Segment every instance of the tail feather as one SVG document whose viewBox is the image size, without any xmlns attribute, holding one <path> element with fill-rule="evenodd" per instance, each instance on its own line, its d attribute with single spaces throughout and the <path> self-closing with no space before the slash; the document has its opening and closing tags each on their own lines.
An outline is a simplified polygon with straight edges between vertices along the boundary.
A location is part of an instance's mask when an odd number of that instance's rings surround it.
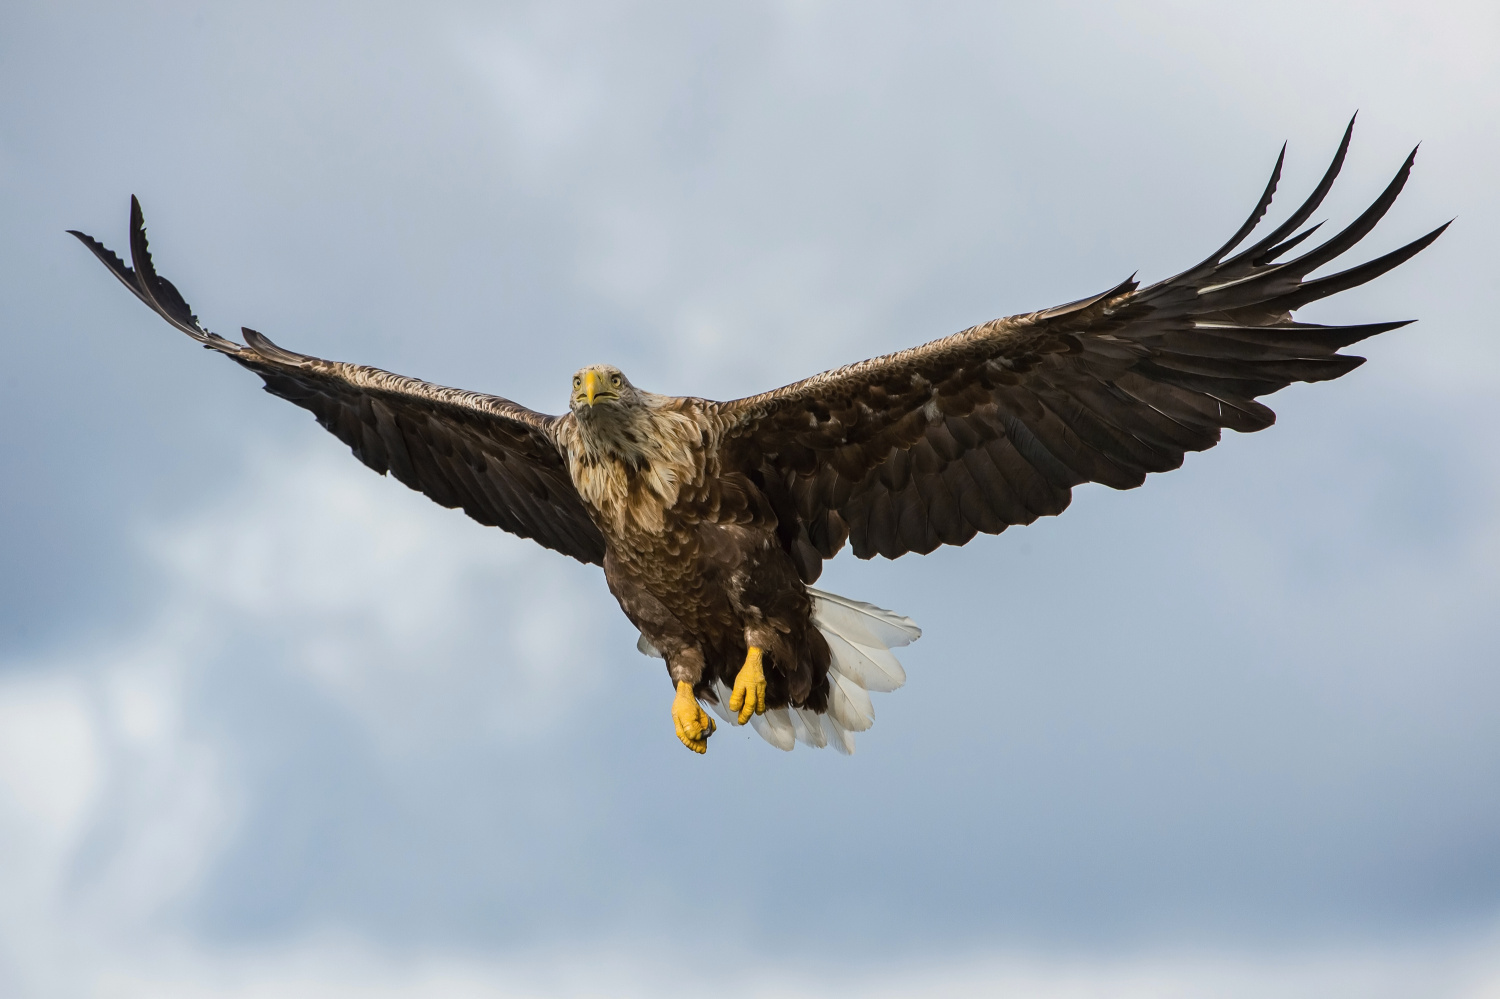
<svg viewBox="0 0 1500 999">
<path fill-rule="evenodd" d="M 867 690 L 841 673 L 834 671 L 830 676 L 829 714 L 844 728 L 852 732 L 863 731 L 871 727 L 874 719 L 873 705 Z"/>
<path fill-rule="evenodd" d="M 873 648 L 886 649 L 905 646 L 921 637 L 922 631 L 910 618 L 865 602 L 854 600 L 808 587 L 807 591 L 813 598 L 812 618 L 815 624 L 825 632 L 831 630 L 854 643 Z"/>
<path fill-rule="evenodd" d="M 752 715 L 750 724 L 760 736 L 775 747 L 788 752 L 793 749 L 796 737 L 796 731 L 792 722 L 789 709 L 785 708 L 770 709 L 762 715 Z"/>
<path fill-rule="evenodd" d="M 819 713 L 806 708 L 791 708 L 790 715 L 797 740 L 815 748 L 827 747 L 828 741 Z"/>
<path fill-rule="evenodd" d="M 818 716 L 821 722 L 826 743 L 831 746 L 842 755 L 852 755 L 854 748 L 854 738 L 852 734 L 844 729 L 829 713 Z"/>
<path fill-rule="evenodd" d="M 891 692 L 904 685 L 906 678 L 904 668 L 888 650 L 854 643 L 849 641 L 841 635 L 826 628 L 820 627 L 829 645 L 832 656 L 831 669 L 852 680 L 864 689 L 875 692 Z"/>
<path fill-rule="evenodd" d="M 799 709 L 793 719 L 796 739 L 814 747 L 830 745 L 845 755 L 854 752 L 854 732 L 865 731 L 873 725 L 874 711 L 869 692 L 891 692 L 906 683 L 905 670 L 889 649 L 907 646 L 921 636 L 921 630 L 910 618 L 871 604 L 809 588 L 813 603 L 811 620 L 827 640 L 831 653 L 828 712 L 820 716 L 810 710 Z"/>
</svg>

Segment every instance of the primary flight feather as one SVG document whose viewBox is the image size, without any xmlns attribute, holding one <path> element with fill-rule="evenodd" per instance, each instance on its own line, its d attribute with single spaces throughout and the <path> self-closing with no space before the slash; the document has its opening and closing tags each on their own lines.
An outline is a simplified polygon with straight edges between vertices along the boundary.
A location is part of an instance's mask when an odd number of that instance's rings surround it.
<svg viewBox="0 0 1500 999">
<path fill-rule="evenodd" d="M 372 368 L 289 352 L 247 327 L 241 345 L 204 329 L 179 291 L 152 267 L 139 202 L 131 198 L 130 266 L 83 232 L 72 232 L 141 300 L 182 332 L 262 376 L 266 390 L 307 409 L 368 466 L 474 518 L 604 569 L 609 588 L 641 635 L 640 650 L 664 658 L 676 692 L 671 711 L 679 740 L 701 754 L 715 727 L 703 704 L 786 750 L 796 741 L 852 752 L 853 736 L 874 721 L 869 692 L 898 688 L 905 675 L 891 651 L 921 635 L 905 616 L 813 589 L 824 561 L 849 544 L 857 558 L 923 553 L 1065 510 L 1074 486 L 1091 481 L 1126 490 L 1218 442 L 1222 428 L 1253 432 L 1271 425 L 1275 414 L 1256 399 L 1297 381 L 1336 379 L 1364 361 L 1338 349 L 1406 322 L 1324 327 L 1292 320 L 1298 307 L 1376 278 L 1428 246 L 1447 225 L 1369 262 L 1314 280 L 1307 276 L 1357 244 L 1389 209 L 1408 178 L 1415 150 L 1371 207 L 1323 244 L 1283 261 L 1319 228 L 1297 231 L 1320 205 L 1343 165 L 1353 121 L 1326 173 L 1305 203 L 1264 238 L 1235 253 L 1265 216 L 1279 179 L 1285 149 L 1254 212 L 1226 244 L 1195 267 L 1143 289 L 1131 279 L 1101 294 L 1053 309 L 995 320 L 914 348 L 829 371 L 761 395 L 727 402 L 646 393 L 611 365 L 587 366 L 572 377 L 568 413 L 549 417 L 497 396 L 446 388 Z"/>
</svg>

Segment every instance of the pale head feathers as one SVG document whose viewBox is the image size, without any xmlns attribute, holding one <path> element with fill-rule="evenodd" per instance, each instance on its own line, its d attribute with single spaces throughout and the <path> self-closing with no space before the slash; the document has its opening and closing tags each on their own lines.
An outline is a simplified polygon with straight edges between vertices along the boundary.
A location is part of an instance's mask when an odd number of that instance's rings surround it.
<svg viewBox="0 0 1500 999">
<path fill-rule="evenodd" d="M 559 427 L 559 437 L 567 452 L 570 476 L 584 501 L 619 534 L 637 531 L 657 533 L 664 529 L 664 512 L 676 503 L 684 486 L 700 483 L 704 475 L 705 424 L 689 411 L 685 400 L 641 391 L 613 365 L 592 365 L 573 375 L 570 409 L 574 419 Z"/>
</svg>

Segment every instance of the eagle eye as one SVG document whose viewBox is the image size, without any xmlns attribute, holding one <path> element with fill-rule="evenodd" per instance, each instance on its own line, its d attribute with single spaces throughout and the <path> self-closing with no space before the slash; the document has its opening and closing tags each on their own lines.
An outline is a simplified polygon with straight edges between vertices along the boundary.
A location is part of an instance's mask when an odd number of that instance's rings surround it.
<svg viewBox="0 0 1500 999">
<path fill-rule="evenodd" d="M 581 377 L 575 375 L 573 379 L 573 384 L 575 388 L 581 386 L 582 381 Z"/>
<path fill-rule="evenodd" d="M 620 375 L 616 374 L 611 377 L 611 381 L 614 386 L 618 388 L 622 385 L 622 379 Z"/>
</svg>

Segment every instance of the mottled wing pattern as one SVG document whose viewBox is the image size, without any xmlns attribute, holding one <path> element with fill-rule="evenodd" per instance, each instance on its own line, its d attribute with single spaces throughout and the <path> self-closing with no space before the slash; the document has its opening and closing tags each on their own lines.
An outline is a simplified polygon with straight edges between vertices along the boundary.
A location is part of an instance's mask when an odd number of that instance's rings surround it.
<svg viewBox="0 0 1500 999">
<path fill-rule="evenodd" d="M 442 387 L 369 367 L 328 361 L 284 350 L 256 331 L 245 328 L 243 346 L 204 329 L 178 290 L 155 272 L 148 249 L 140 205 L 132 198 L 131 237 L 132 268 L 92 237 L 72 231 L 135 295 L 170 323 L 207 347 L 225 354 L 264 378 L 266 390 L 309 410 L 364 463 L 381 474 L 388 473 L 447 508 L 460 508 L 480 523 L 501 528 L 588 563 L 602 563 L 604 542 L 573 486 L 552 429 L 557 420 L 498 397 Z"/>
<path fill-rule="evenodd" d="M 1263 239 L 1234 254 L 1263 218 L 1279 180 L 1285 149 L 1255 210 L 1234 237 L 1200 265 L 1143 289 L 1133 279 L 1091 298 L 1042 312 L 996 320 L 916 348 L 839 368 L 759 396 L 718 404 L 722 461 L 755 476 L 783 519 L 782 537 L 809 582 L 847 540 L 859 558 L 924 553 L 1064 510 L 1076 485 L 1092 481 L 1123 489 L 1141 485 L 1147 473 L 1178 468 L 1187 452 L 1212 447 L 1225 427 L 1244 432 L 1267 428 L 1275 415 L 1256 399 L 1296 381 L 1336 379 L 1364 361 L 1337 350 L 1405 322 L 1326 327 L 1292 321 L 1291 312 L 1310 302 L 1364 283 L 1397 266 L 1431 243 L 1446 225 L 1382 257 L 1311 281 L 1307 275 L 1357 244 L 1386 212 L 1406 182 L 1416 151 L 1373 205 L 1342 231 L 1311 251 L 1278 263 L 1319 228 L 1297 232 L 1322 202 L 1342 166 L 1352 130 L 1352 120 L 1331 166 L 1307 201 Z"/>
</svg>

